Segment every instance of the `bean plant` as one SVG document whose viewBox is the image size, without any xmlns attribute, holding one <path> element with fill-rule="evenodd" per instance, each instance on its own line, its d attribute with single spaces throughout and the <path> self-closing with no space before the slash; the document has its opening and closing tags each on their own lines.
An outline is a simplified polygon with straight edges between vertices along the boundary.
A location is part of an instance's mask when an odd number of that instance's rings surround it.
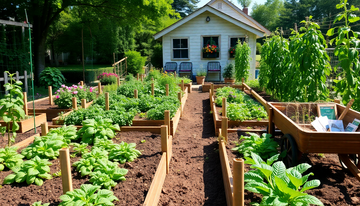
<svg viewBox="0 0 360 206">
<path fill-rule="evenodd" d="M 355 99 L 353 106 L 353 108 L 359 111 L 360 109 L 360 72 L 359 51 L 356 49 L 360 47 L 359 32 L 352 30 L 350 24 L 358 22 L 360 18 L 353 13 L 357 12 L 360 9 L 352 5 L 348 8 L 347 0 L 340 0 L 340 3 L 336 5 L 336 9 L 343 9 L 343 11 L 338 14 L 335 19 L 334 24 L 339 21 L 343 20 L 345 25 L 341 26 L 336 26 L 328 30 L 327 35 L 330 36 L 334 36 L 336 29 L 338 35 L 330 41 L 331 46 L 335 42 L 336 48 L 335 46 L 334 55 L 338 57 L 340 63 L 336 66 L 343 68 L 342 72 L 337 75 L 342 78 L 335 80 L 336 85 L 335 90 L 338 94 L 341 94 L 343 103 L 346 104 L 352 99 Z"/>
<path fill-rule="evenodd" d="M 235 79 L 240 82 L 242 79 L 243 77 L 246 81 L 249 76 L 250 64 L 251 59 L 250 54 L 251 54 L 251 50 L 248 44 L 245 41 L 242 45 L 240 40 L 236 46 L 235 57 Z"/>
</svg>

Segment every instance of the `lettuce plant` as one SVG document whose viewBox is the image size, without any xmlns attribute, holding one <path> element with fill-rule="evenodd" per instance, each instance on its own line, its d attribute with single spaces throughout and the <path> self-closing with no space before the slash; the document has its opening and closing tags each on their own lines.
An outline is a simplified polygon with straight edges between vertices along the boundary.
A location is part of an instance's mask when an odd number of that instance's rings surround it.
<svg viewBox="0 0 360 206">
<path fill-rule="evenodd" d="M 135 143 L 131 143 L 121 142 L 121 143 L 117 145 L 113 148 L 110 150 L 109 157 L 110 160 L 117 161 L 123 164 L 126 162 L 130 162 L 134 161 L 137 157 L 141 155 L 141 153 L 139 150 L 135 149 L 136 145 Z"/>
<path fill-rule="evenodd" d="M 251 156 L 251 152 L 253 152 L 257 154 L 261 157 L 265 159 L 277 154 L 278 153 L 277 149 L 279 146 L 277 142 L 270 138 L 272 134 L 265 134 L 265 133 L 260 136 L 254 133 L 246 133 L 250 135 L 251 136 L 241 136 L 240 140 L 245 140 L 235 146 L 237 146 L 237 147 L 230 149 L 237 151 L 247 157 Z"/>
<path fill-rule="evenodd" d="M 55 128 L 50 129 L 50 130 L 47 135 L 55 134 L 55 133 L 59 136 L 63 136 L 67 141 L 67 143 L 71 143 L 70 142 L 78 139 L 77 133 L 77 129 L 76 127 L 72 125 L 68 126 L 64 125 L 63 127 Z"/>
<path fill-rule="evenodd" d="M 66 139 L 62 136 L 60 136 L 56 133 L 51 133 L 53 134 L 47 134 L 46 136 L 36 137 L 33 143 L 24 149 L 22 150 L 21 154 L 25 156 L 28 160 L 36 156 L 43 158 L 56 159 L 59 155 L 59 150 L 62 148 L 67 147 Z"/>
<path fill-rule="evenodd" d="M 94 138 L 106 139 L 115 137 L 116 133 L 114 132 L 120 130 L 120 128 L 118 124 L 112 124 L 112 120 L 108 119 L 104 119 L 100 117 L 97 117 L 99 118 L 84 120 L 83 122 L 83 126 L 78 132 L 79 135 L 82 136 L 82 142 L 85 143 L 92 144 L 94 140 Z"/>
<path fill-rule="evenodd" d="M 259 156 L 254 153 L 251 153 L 251 157 L 245 157 L 245 164 L 251 164 L 251 168 L 256 169 L 248 171 L 244 176 L 246 184 L 245 189 L 251 192 L 262 194 L 263 198 L 260 204 L 256 203 L 252 205 L 269 205 L 278 206 L 295 205 L 300 206 L 323 205 L 319 199 L 306 193 L 307 190 L 318 187 L 320 185 L 320 181 L 315 179 L 308 181 L 308 177 L 314 173 L 312 173 L 302 176 L 305 171 L 311 167 L 309 164 L 305 163 L 287 169 L 282 161 L 274 162 L 279 158 L 279 154 L 269 158 L 266 162 Z"/>
<path fill-rule="evenodd" d="M 106 189 L 111 189 L 111 187 L 115 187 L 117 185 L 116 181 L 122 181 L 126 180 L 125 175 L 127 174 L 128 170 L 123 168 L 118 168 L 118 163 L 114 163 L 110 161 L 105 160 L 101 160 L 97 162 L 100 163 L 95 167 L 94 172 L 91 173 L 90 176 L 91 177 L 89 181 L 94 185 L 98 185 L 101 186 Z"/>
<path fill-rule="evenodd" d="M 20 166 L 12 168 L 13 174 L 8 175 L 4 180 L 3 184 L 11 184 L 14 182 L 20 183 L 26 181 L 27 184 L 31 184 L 34 183 L 40 187 L 43 183 L 43 179 L 50 179 L 53 177 L 49 174 L 50 170 L 49 166 L 53 164 L 47 160 L 49 159 L 41 159 L 37 156 L 31 160 L 23 162 Z"/>
<path fill-rule="evenodd" d="M 20 165 L 23 161 L 24 156 L 17 153 L 17 147 L 6 147 L 0 149 L 0 171 L 2 171 L 5 167 L 5 166 L 10 169 L 11 169 L 16 166 Z"/>
<path fill-rule="evenodd" d="M 63 206 L 77 206 L 81 205 L 86 206 L 90 206 L 94 205 L 99 206 L 110 206 L 114 205 L 112 201 L 119 200 L 113 194 L 113 192 L 109 190 L 104 189 L 100 190 L 100 186 L 96 186 L 88 184 L 85 184 L 81 185 L 80 189 L 76 189 L 73 191 L 69 191 L 65 194 L 59 197 L 63 201 L 58 205 Z"/>
<path fill-rule="evenodd" d="M 71 157 L 74 157 L 79 154 L 80 155 L 81 155 L 85 154 L 89 152 L 89 149 L 87 148 L 88 146 L 88 144 L 84 143 L 81 144 L 77 143 L 71 143 L 70 145 L 74 146 L 73 147 L 74 154 L 71 155 Z"/>
<path fill-rule="evenodd" d="M 87 153 L 83 154 L 82 159 L 81 159 L 73 164 L 77 171 L 80 171 L 82 177 L 90 174 L 93 170 L 99 163 L 100 160 L 108 160 L 108 152 L 103 150 L 100 148 L 93 148 L 93 150 L 89 153 Z"/>
</svg>

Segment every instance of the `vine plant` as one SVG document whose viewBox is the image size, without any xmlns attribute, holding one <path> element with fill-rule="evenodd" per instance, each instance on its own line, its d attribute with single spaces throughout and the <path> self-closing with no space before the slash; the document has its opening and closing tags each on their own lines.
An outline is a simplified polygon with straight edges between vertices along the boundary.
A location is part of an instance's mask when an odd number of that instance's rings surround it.
<svg viewBox="0 0 360 206">
<path fill-rule="evenodd" d="M 245 41 L 242 45 L 240 41 L 239 41 L 236 47 L 235 56 L 235 75 L 236 81 L 238 81 L 240 82 L 244 77 L 245 81 L 246 81 L 249 76 L 249 72 L 250 66 L 251 56 L 250 58 L 251 51 L 249 46 Z"/>
<path fill-rule="evenodd" d="M 340 0 L 340 3 L 336 5 L 336 9 L 343 9 L 343 12 L 341 12 L 335 17 L 334 24 L 338 21 L 344 20 L 345 25 L 341 26 L 336 26 L 328 30 L 327 35 L 332 37 L 337 29 L 338 37 L 331 39 L 330 44 L 331 46 L 335 42 L 336 48 L 335 46 L 334 55 L 338 57 L 340 63 L 336 66 L 340 66 L 344 70 L 337 75 L 343 78 L 339 80 L 335 80 L 336 85 L 335 90 L 337 94 L 341 94 L 343 103 L 346 104 L 352 99 L 356 99 L 355 100 L 352 107 L 356 110 L 360 110 L 360 76 L 359 78 L 360 71 L 359 52 L 357 49 L 360 45 L 360 39 L 358 38 L 360 33 L 352 30 L 350 24 L 359 21 L 360 17 L 357 16 L 353 13 L 359 10 L 359 8 L 357 8 L 352 5 L 348 8 L 347 0 Z"/>
<path fill-rule="evenodd" d="M 0 107 L 1 105 L 0 113 L 0 117 L 6 124 L 6 126 L 0 126 L 0 133 L 4 136 L 6 132 L 8 136 L 8 146 L 10 147 L 12 142 L 15 142 L 16 132 L 19 128 L 19 124 L 17 122 L 25 118 L 25 113 L 22 106 L 24 105 L 23 98 L 23 94 L 21 89 L 22 81 L 16 81 L 13 77 L 15 73 L 12 74 L 6 71 L 8 73 L 10 82 L 5 84 L 4 85 L 6 91 L 8 91 L 4 98 L 0 100 Z M 12 136 L 9 134 L 12 133 Z"/>
</svg>

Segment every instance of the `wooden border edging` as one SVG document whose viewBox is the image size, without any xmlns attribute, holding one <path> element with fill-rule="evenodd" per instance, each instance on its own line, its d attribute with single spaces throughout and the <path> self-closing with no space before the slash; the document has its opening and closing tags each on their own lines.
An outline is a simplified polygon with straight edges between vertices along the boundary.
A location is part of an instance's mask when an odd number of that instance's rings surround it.
<svg viewBox="0 0 360 206">
<path fill-rule="evenodd" d="M 14 147 L 18 147 L 18 150 L 22 148 L 26 147 L 31 143 L 33 142 L 35 137 L 40 136 L 40 134 L 38 133 L 34 135 L 29 137 L 24 140 L 13 145 L 11 146 Z"/>
<path fill-rule="evenodd" d="M 17 133 L 24 133 L 34 128 L 34 120 L 33 113 L 29 113 L 29 116 L 31 116 L 31 118 L 23 120 L 19 122 L 18 123 L 20 127 L 18 131 L 17 129 Z M 42 123 L 46 122 L 46 114 L 44 113 L 35 113 L 35 123 L 36 127 L 40 126 Z M 7 124 L 3 121 L 0 121 L 0 125 L 4 126 Z M 12 125 L 11 123 L 10 125 Z"/>
<path fill-rule="evenodd" d="M 219 143 L 219 150 L 221 166 L 224 184 L 226 198 L 227 206 L 231 206 L 233 205 L 232 194 L 232 179 L 233 179 L 231 170 L 230 169 L 228 157 L 226 153 L 226 149 L 225 142 L 224 140 L 220 140 Z"/>
</svg>

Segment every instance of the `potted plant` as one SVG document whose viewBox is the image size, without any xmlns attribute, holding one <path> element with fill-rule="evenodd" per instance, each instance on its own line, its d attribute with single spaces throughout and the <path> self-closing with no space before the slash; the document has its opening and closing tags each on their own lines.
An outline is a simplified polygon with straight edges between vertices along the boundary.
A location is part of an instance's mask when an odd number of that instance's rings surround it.
<svg viewBox="0 0 360 206">
<path fill-rule="evenodd" d="M 207 74 L 205 70 L 203 69 L 199 69 L 201 70 L 197 71 L 196 78 L 197 84 L 199 84 L 203 85 L 205 80 L 206 74 Z"/>
<path fill-rule="evenodd" d="M 216 45 L 212 44 L 211 46 L 211 44 L 207 44 L 207 46 L 203 47 L 202 52 L 203 50 L 203 58 L 215 58 L 219 57 L 219 49 Z"/>
<path fill-rule="evenodd" d="M 232 85 L 235 81 L 234 76 L 234 65 L 230 63 L 231 64 L 227 64 L 224 70 L 223 76 L 224 78 L 225 83 L 232 83 Z"/>
</svg>

